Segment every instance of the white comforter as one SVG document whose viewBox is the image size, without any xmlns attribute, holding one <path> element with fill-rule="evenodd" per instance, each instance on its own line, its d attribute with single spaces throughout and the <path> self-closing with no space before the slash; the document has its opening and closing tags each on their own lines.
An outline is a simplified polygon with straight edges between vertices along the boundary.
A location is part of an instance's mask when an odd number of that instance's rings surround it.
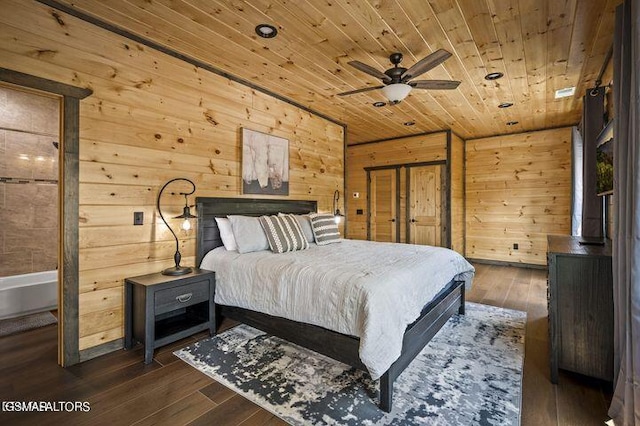
<svg viewBox="0 0 640 426">
<path fill-rule="evenodd" d="M 242 254 L 219 247 L 208 253 L 199 267 L 216 272 L 216 303 L 244 308 L 315 325 L 360 338 L 360 358 L 374 379 L 380 377 L 401 354 L 403 334 L 407 326 L 417 319 L 423 307 L 454 277 L 470 286 L 475 270 L 459 253 L 444 248 L 425 246 L 352 240 L 342 240 L 342 242 L 323 246 L 312 245 L 308 250 L 280 254 L 264 251 Z"/>
</svg>

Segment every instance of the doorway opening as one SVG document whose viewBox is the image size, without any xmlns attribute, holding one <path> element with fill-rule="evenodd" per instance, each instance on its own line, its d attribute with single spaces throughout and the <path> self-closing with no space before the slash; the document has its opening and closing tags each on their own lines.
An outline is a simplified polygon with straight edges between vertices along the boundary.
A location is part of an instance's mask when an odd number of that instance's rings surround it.
<svg viewBox="0 0 640 426">
<path fill-rule="evenodd" d="M 59 152 L 61 109 L 61 96 L 47 94 L 7 85 L 0 85 L 0 219 L 3 225 L 0 234 L 0 319 L 3 325 L 0 329 L 1 334 L 11 334 L 55 323 L 58 305 L 58 275 L 59 219 L 58 214 Z"/>
<path fill-rule="evenodd" d="M 80 361 L 79 342 L 78 300 L 79 294 L 78 245 L 79 199 L 78 195 L 79 177 L 79 101 L 92 94 L 92 90 L 69 85 L 0 67 L 0 82 L 2 86 L 56 98 L 59 103 L 59 117 L 58 121 L 59 137 L 57 145 L 58 158 L 57 199 L 58 235 L 57 240 L 58 292 L 58 363 L 63 366 L 74 365 Z"/>
</svg>

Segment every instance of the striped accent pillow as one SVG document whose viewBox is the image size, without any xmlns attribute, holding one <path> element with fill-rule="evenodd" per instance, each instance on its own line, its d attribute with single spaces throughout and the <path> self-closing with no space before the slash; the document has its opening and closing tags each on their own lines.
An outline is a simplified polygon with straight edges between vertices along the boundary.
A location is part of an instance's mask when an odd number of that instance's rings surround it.
<svg viewBox="0 0 640 426">
<path fill-rule="evenodd" d="M 294 216 L 300 225 L 303 232 L 306 238 L 309 243 L 313 243 L 315 240 L 310 221 L 309 214 L 294 214 Z M 279 216 L 286 215 L 286 213 L 278 213 Z"/>
<path fill-rule="evenodd" d="M 313 213 L 309 215 L 311 222 L 311 226 L 314 234 L 315 240 L 318 245 L 324 245 L 341 241 L 341 239 L 338 226 L 335 221 L 335 216 L 330 214 L 323 214 Z"/>
<path fill-rule="evenodd" d="M 281 253 L 299 250 L 307 249 L 309 245 L 300 225 L 294 216 L 289 214 L 277 216 L 276 215 L 268 216 L 261 216 L 259 219 L 267 237 L 272 252 L 277 253 Z"/>
</svg>

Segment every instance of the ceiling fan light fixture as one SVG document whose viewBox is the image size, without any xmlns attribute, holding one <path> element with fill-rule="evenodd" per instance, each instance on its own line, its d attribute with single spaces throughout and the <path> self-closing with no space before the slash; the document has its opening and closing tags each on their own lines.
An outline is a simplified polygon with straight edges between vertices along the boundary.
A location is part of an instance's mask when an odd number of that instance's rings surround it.
<svg viewBox="0 0 640 426">
<path fill-rule="evenodd" d="M 410 85 L 402 83 L 393 83 L 395 84 L 390 84 L 382 88 L 383 93 L 387 98 L 391 104 L 396 104 L 405 99 L 411 91 L 412 87 Z"/>
<path fill-rule="evenodd" d="M 492 73 L 488 73 L 484 78 L 487 80 L 496 80 L 503 77 L 504 75 L 503 73 L 499 72 L 490 72 Z"/>
<path fill-rule="evenodd" d="M 260 24 L 255 27 L 255 31 L 260 37 L 265 38 L 272 38 L 276 36 L 277 34 L 277 30 L 274 26 L 267 24 Z"/>
<path fill-rule="evenodd" d="M 452 90 L 457 88 L 460 82 L 451 80 L 413 80 L 417 77 L 440 65 L 446 60 L 452 56 L 451 53 L 443 49 L 439 49 L 420 60 L 407 69 L 403 67 L 398 66 L 402 59 L 402 53 L 394 53 L 390 55 L 389 59 L 393 67 L 383 72 L 365 63 L 355 60 L 347 62 L 347 64 L 364 73 L 379 79 L 384 84 L 379 86 L 370 86 L 337 94 L 337 96 L 347 96 L 369 91 L 382 89 L 384 95 L 388 100 L 388 105 L 396 105 L 407 97 L 413 88 L 424 90 Z"/>
</svg>

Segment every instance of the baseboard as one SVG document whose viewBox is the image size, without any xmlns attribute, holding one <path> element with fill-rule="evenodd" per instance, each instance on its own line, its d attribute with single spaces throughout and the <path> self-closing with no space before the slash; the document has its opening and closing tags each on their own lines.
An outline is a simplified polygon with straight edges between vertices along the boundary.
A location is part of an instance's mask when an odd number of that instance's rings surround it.
<svg viewBox="0 0 640 426">
<path fill-rule="evenodd" d="M 79 354 L 80 356 L 79 360 L 82 362 L 104 355 L 108 353 L 123 349 L 124 345 L 124 340 L 125 339 L 122 338 L 112 341 L 93 347 L 87 349 L 81 350 Z"/>
<path fill-rule="evenodd" d="M 508 266 L 524 268 L 533 269 L 541 269 L 546 270 L 548 265 L 528 264 L 530 263 L 511 262 L 494 260 L 482 259 L 466 258 L 470 263 L 474 263 L 494 265 L 499 266 Z"/>
</svg>

